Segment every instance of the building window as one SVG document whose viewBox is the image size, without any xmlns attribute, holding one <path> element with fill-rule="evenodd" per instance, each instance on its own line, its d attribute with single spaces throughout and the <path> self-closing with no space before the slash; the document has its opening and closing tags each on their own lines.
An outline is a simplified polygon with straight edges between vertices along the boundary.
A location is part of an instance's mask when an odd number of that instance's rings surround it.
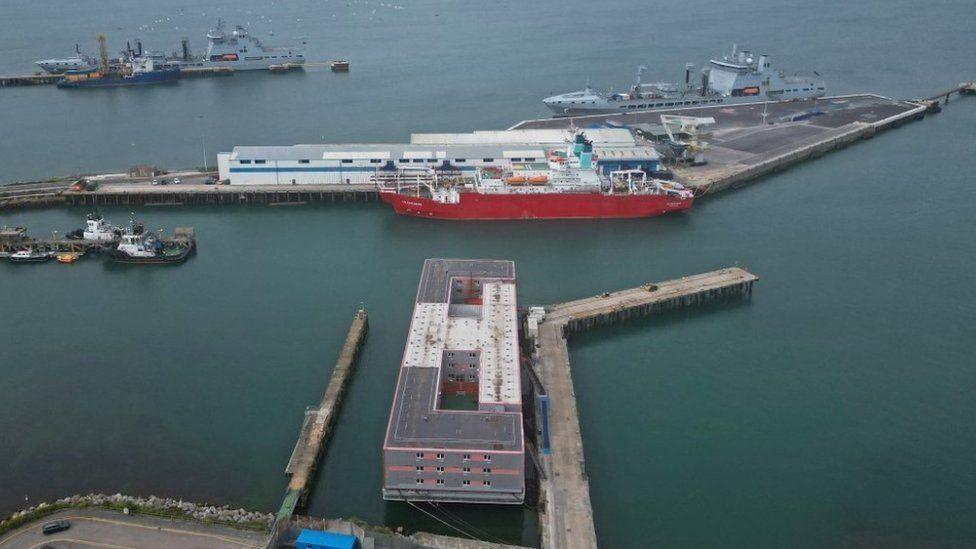
<svg viewBox="0 0 976 549">
<path fill-rule="evenodd" d="M 264 160 L 254 160 L 254 164 L 264 164 L 267 162 Z"/>
<path fill-rule="evenodd" d="M 462 485 L 467 486 L 471 485 L 470 484 L 470 480 L 462 480 Z"/>
<path fill-rule="evenodd" d="M 240 160 L 239 163 L 242 164 L 251 164 L 251 160 Z"/>
<path fill-rule="evenodd" d="M 345 164 L 349 164 L 353 163 L 353 160 L 349 159 L 343 159 L 342 158 L 341 163 Z"/>
<path fill-rule="evenodd" d="M 466 161 L 466 159 L 464 158 L 456 158 L 455 161 L 457 163 L 465 163 Z"/>
<path fill-rule="evenodd" d="M 532 157 L 528 157 L 524 159 L 527 162 L 532 162 L 536 161 L 536 158 Z"/>
<path fill-rule="evenodd" d="M 424 159 L 423 159 L 417 158 L 419 159 L 413 159 L 412 162 L 415 163 L 423 163 L 424 161 Z"/>
<path fill-rule="evenodd" d="M 483 482 L 483 486 L 489 487 L 491 486 L 491 482 L 490 480 L 486 480 L 484 481 Z"/>
<path fill-rule="evenodd" d="M 485 454 L 484 456 L 483 454 L 483 459 L 490 462 L 491 460 L 491 455 L 489 454 Z"/>
<path fill-rule="evenodd" d="M 303 159 L 298 161 L 300 162 L 298 163 L 303 164 L 309 164 L 310 162 L 310 161 L 306 159 Z"/>
<path fill-rule="evenodd" d="M 435 157 L 435 159 L 427 159 L 427 162 L 432 163 L 436 163 L 438 161 Z"/>
<path fill-rule="evenodd" d="M 470 467 L 463 467 L 462 472 L 465 473 L 470 473 Z"/>
<path fill-rule="evenodd" d="M 471 454 L 463 454 L 463 460 L 467 461 L 471 459 Z"/>
<path fill-rule="evenodd" d="M 382 159 L 370 159 L 370 163 L 379 164 L 377 163 L 382 163 Z"/>
<path fill-rule="evenodd" d="M 514 157 L 516 158 L 511 158 L 511 161 L 514 162 L 521 162 L 522 160 L 522 158 L 518 157 Z"/>
<path fill-rule="evenodd" d="M 438 466 L 437 468 L 436 466 L 436 471 L 440 473 L 444 472 L 445 468 L 442 466 Z"/>
<path fill-rule="evenodd" d="M 443 460 L 445 456 L 443 453 L 438 453 L 436 456 L 437 459 Z"/>
<path fill-rule="evenodd" d="M 416 453 L 416 459 L 423 459 L 424 457 L 424 453 L 418 453 L 420 452 Z"/>
<path fill-rule="evenodd" d="M 400 158 L 402 159 L 397 159 L 397 162 L 402 163 L 408 163 L 409 161 L 409 159 L 408 159 Z"/>
<path fill-rule="evenodd" d="M 436 482 L 437 485 L 444 485 L 444 480 L 442 479 L 437 479 Z"/>
<path fill-rule="evenodd" d="M 482 158 L 483 162 L 489 163 L 494 162 L 494 159 L 492 158 Z"/>
<path fill-rule="evenodd" d="M 486 474 L 491 474 L 491 469 L 489 468 L 483 468 L 483 473 Z"/>
<path fill-rule="evenodd" d="M 416 471 L 420 471 L 421 472 L 425 470 L 425 467 L 421 465 L 417 465 L 419 466 L 416 466 Z"/>
<path fill-rule="evenodd" d="M 421 485 L 424 483 L 423 479 L 419 478 L 416 478 L 415 480 L 416 484 Z"/>
</svg>

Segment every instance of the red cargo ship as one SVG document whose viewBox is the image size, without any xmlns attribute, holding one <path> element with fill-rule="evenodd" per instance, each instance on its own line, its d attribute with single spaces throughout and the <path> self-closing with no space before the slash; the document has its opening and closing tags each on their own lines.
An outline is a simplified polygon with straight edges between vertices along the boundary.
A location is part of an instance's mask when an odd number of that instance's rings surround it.
<svg viewBox="0 0 976 549">
<path fill-rule="evenodd" d="M 545 164 L 531 166 L 523 165 L 517 170 L 505 173 L 498 170 L 478 170 L 473 177 L 464 177 L 457 173 L 447 177 L 431 169 L 402 169 L 395 172 L 377 173 L 376 179 L 381 199 L 392 205 L 396 213 L 420 217 L 471 220 L 621 218 L 648 217 L 691 208 L 693 193 L 676 182 L 652 179 L 641 170 L 617 170 L 606 175 L 598 174 L 592 166 L 592 153 L 584 147 L 575 153 L 571 145 L 566 152 L 550 152 Z"/>
</svg>

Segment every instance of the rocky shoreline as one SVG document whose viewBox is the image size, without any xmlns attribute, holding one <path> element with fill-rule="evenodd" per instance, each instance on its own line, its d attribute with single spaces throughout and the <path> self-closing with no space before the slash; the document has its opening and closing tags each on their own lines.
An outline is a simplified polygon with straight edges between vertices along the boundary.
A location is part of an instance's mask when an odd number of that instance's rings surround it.
<svg viewBox="0 0 976 549">
<path fill-rule="evenodd" d="M 138 514 L 158 515 L 204 522 L 217 523 L 244 528 L 257 529 L 267 529 L 273 523 L 274 515 L 270 513 L 264 513 L 226 506 L 205 505 L 168 498 L 162 498 L 154 496 L 142 497 L 129 496 L 117 493 L 113 495 L 99 494 L 75 495 L 59 499 L 51 503 L 44 502 L 17 512 L 0 522 L 0 533 L 16 527 L 61 509 L 94 507 L 120 510 Z"/>
</svg>

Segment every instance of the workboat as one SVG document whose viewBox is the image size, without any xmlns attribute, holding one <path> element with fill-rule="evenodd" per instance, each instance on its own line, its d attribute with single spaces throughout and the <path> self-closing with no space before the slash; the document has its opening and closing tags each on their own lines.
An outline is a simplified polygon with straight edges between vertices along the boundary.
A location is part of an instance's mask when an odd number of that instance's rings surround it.
<svg viewBox="0 0 976 549">
<path fill-rule="evenodd" d="M 394 171 L 378 171 L 375 177 L 381 199 L 392 205 L 396 213 L 420 217 L 465 220 L 632 218 L 653 216 L 690 208 L 694 198 L 692 192 L 676 182 L 652 178 L 642 169 L 617 169 L 606 172 L 598 172 L 591 144 L 581 132 L 565 149 L 548 151 L 544 162 L 513 163 L 511 169 L 483 168 L 468 177 L 459 172 L 451 174 L 428 168 L 402 169 Z"/>
<path fill-rule="evenodd" d="M 774 69 L 767 54 L 756 55 L 747 50 L 739 50 L 733 45 L 731 54 L 711 59 L 708 66 L 702 70 L 700 87 L 692 82 L 693 64 L 686 64 L 683 84 L 671 82 L 642 83 L 641 78 L 646 66 L 638 67 L 636 83 L 625 93 L 598 92 L 587 85 L 583 90 L 548 97 L 542 101 L 557 116 L 569 116 L 654 110 L 667 110 L 707 105 L 818 98 L 826 94 L 826 83 L 816 72 L 811 75 L 788 74 Z"/>
<path fill-rule="evenodd" d="M 141 223 L 132 222 L 122 231 L 120 241 L 117 247 L 109 252 L 110 260 L 119 263 L 142 264 L 172 264 L 184 262 L 195 247 L 195 241 L 191 239 L 176 239 L 167 241 L 152 233 L 146 231 Z"/>
<path fill-rule="evenodd" d="M 53 258 L 51 253 L 43 251 L 38 251 L 31 249 L 24 249 L 16 252 L 10 255 L 8 259 L 13 262 L 23 263 L 40 262 L 45 262 Z"/>
<path fill-rule="evenodd" d="M 76 262 L 79 258 L 81 254 L 74 252 L 65 252 L 56 254 L 56 258 L 59 263 L 70 264 Z"/>
<path fill-rule="evenodd" d="M 87 216 L 85 228 L 72 231 L 66 234 L 66 238 L 74 240 L 83 240 L 97 242 L 111 242 L 117 240 L 120 236 L 121 232 L 120 228 L 110 224 L 99 214 L 95 213 L 91 213 Z"/>
<path fill-rule="evenodd" d="M 145 58 L 132 61 L 119 67 L 103 67 L 78 70 L 71 70 L 64 73 L 64 77 L 56 84 L 58 88 L 87 88 L 147 85 L 174 82 L 178 80 L 180 73 L 179 68 L 156 68 L 153 58 Z"/>
</svg>

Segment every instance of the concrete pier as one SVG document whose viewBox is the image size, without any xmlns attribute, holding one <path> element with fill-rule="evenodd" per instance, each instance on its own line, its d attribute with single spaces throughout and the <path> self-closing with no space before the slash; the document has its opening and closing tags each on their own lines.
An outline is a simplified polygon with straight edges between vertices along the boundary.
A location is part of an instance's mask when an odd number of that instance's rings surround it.
<svg viewBox="0 0 976 549">
<path fill-rule="evenodd" d="M 530 326 L 528 336 L 534 340 L 533 370 L 545 392 L 542 416 L 536 420 L 542 427 L 537 429 L 540 467 L 540 501 L 539 505 L 541 548 L 580 549 L 597 547 L 597 543 L 575 393 L 571 374 L 567 338 L 586 329 L 612 324 L 669 310 L 701 304 L 714 300 L 751 294 L 753 283 L 759 278 L 742 268 L 728 268 L 702 274 L 656 283 L 546 307 L 544 318 L 534 331 Z"/>
<path fill-rule="evenodd" d="M 360 349 L 368 331 L 368 318 L 365 309 L 360 309 L 355 315 L 323 396 L 318 406 L 307 408 L 298 439 L 285 470 L 290 479 L 282 504 L 276 515 L 267 547 L 276 547 L 280 534 L 286 530 L 289 522 L 296 509 L 303 505 L 308 494 L 317 464 L 324 451 L 326 439 L 333 425 Z"/>
</svg>

